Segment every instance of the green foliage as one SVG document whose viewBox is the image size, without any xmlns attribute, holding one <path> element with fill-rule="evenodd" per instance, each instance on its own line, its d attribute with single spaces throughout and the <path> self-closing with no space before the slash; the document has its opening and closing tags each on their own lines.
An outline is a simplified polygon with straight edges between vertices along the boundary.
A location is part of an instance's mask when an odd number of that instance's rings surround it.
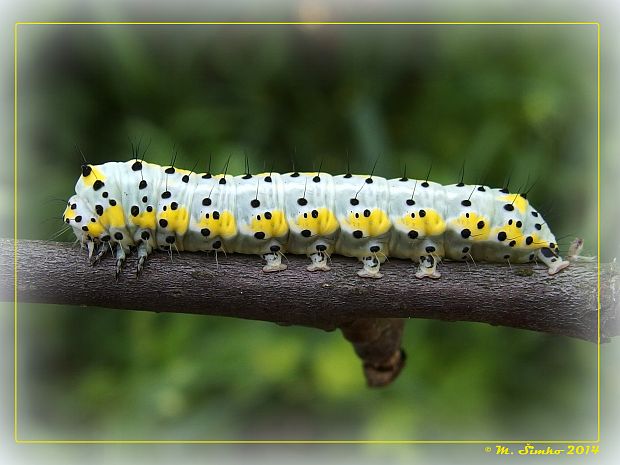
<svg viewBox="0 0 620 465">
<path fill-rule="evenodd" d="M 80 157 L 73 145 L 78 143 L 92 163 L 130 158 L 130 140 L 150 146 L 146 159 L 168 164 L 174 146 L 180 153 L 178 165 L 205 171 L 210 155 L 216 172 L 231 154 L 231 172 L 240 173 L 246 151 L 253 171 L 289 171 L 293 158 L 298 169 L 344 172 L 348 151 L 352 170 L 366 173 L 379 155 L 377 175 L 400 176 L 406 163 L 409 176 L 425 177 L 432 162 L 431 178 L 447 184 L 456 180 L 464 160 L 466 182 L 499 185 L 511 174 L 514 190 L 538 179 L 530 194 L 565 247 L 575 234 L 585 238 L 591 253 L 596 245 L 596 32 L 555 27 L 101 27 L 71 27 L 26 29 L 20 41 L 20 173 L 19 228 L 21 238 L 49 238 L 58 227 L 63 205 L 49 202 L 68 197 L 79 174 Z M 237 438 L 410 439 L 541 438 L 592 437 L 595 430 L 596 348 L 586 343 L 505 328 L 418 320 L 408 323 L 404 345 L 410 357 L 400 379 L 389 388 L 371 391 L 364 386 L 361 368 L 349 344 L 338 334 L 221 318 L 20 305 L 21 405 L 27 413 L 21 424 L 23 437 L 34 431 L 42 437 L 232 439 Z"/>
</svg>

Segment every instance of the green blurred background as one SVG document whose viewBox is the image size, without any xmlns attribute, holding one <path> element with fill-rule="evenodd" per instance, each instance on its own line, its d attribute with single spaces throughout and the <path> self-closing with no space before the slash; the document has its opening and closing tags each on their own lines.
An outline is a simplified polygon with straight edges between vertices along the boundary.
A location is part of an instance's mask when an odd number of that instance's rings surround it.
<svg viewBox="0 0 620 465">
<path fill-rule="evenodd" d="M 150 144 L 147 160 L 168 164 L 174 145 L 179 150 L 178 166 L 205 170 L 210 154 L 216 171 L 231 154 L 231 172 L 240 173 L 247 153 L 253 170 L 289 171 L 293 158 L 297 168 L 344 172 L 348 153 L 353 171 L 366 173 L 379 155 L 377 175 L 399 177 L 406 163 L 409 176 L 424 177 L 431 163 L 433 181 L 455 183 L 465 160 L 465 182 L 501 185 L 511 172 L 513 189 L 539 178 L 528 198 L 542 211 L 564 250 L 574 236 L 586 238 L 586 255 L 596 254 L 596 28 L 583 26 L 21 26 L 19 40 L 19 237 L 46 240 L 62 227 L 60 216 L 81 170 L 77 143 L 92 163 L 130 158 L 130 141 Z M 596 346 L 576 340 L 478 324 L 413 320 L 408 323 L 403 345 L 409 356 L 406 368 L 394 385 L 377 391 L 366 388 L 358 359 L 340 334 L 223 318 L 20 304 L 20 355 L 19 402 L 21 439 L 587 439 L 596 437 Z"/>
</svg>

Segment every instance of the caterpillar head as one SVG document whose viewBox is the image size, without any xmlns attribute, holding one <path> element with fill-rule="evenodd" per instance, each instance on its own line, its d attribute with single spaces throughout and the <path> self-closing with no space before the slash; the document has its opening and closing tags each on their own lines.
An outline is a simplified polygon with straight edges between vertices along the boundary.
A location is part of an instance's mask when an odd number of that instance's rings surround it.
<svg viewBox="0 0 620 465">
<path fill-rule="evenodd" d="M 73 195 L 67 203 L 67 206 L 63 214 L 63 221 L 72 227 L 74 233 L 77 239 L 82 243 L 99 239 L 105 230 L 99 221 L 97 215 L 92 212 L 87 204 L 76 195 Z"/>
</svg>

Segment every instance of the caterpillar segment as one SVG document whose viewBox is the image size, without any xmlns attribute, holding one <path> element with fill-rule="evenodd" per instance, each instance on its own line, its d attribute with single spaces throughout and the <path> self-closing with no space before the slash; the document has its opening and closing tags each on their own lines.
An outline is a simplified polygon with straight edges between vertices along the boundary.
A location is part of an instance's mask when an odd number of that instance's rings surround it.
<svg viewBox="0 0 620 465">
<path fill-rule="evenodd" d="M 292 254 L 307 255 L 311 263 L 307 266 L 307 270 L 313 272 L 330 271 L 329 258 L 334 251 L 340 227 L 334 212 L 335 192 L 334 188 L 333 177 L 325 173 L 304 173 L 292 172 L 279 176 L 284 193 L 284 209 L 286 218 L 290 231 L 287 247 L 287 251 Z"/>
<path fill-rule="evenodd" d="M 284 209 L 284 188 L 279 174 L 264 174 L 256 175 L 246 174 L 242 176 L 235 176 L 233 184 L 236 190 L 236 220 L 238 224 L 238 234 L 231 240 L 231 250 L 240 253 L 260 255 L 266 263 L 263 268 L 263 272 L 275 272 L 284 270 L 288 267 L 281 261 L 289 238 L 289 226 L 286 220 Z"/>
<path fill-rule="evenodd" d="M 319 172 L 264 173 L 238 175 L 197 173 L 172 166 L 162 166 L 135 159 L 125 162 L 110 162 L 100 165 L 85 164 L 62 218 L 71 226 L 78 240 L 87 248 L 90 262 L 97 263 L 108 251 L 115 257 L 117 277 L 129 252 L 138 250 L 137 274 L 142 270 L 149 254 L 155 249 L 171 253 L 176 251 L 213 252 L 228 252 L 259 255 L 264 261 L 263 272 L 277 272 L 288 268 L 282 261 L 285 253 L 305 255 L 309 258 L 308 272 L 329 271 L 332 253 L 357 258 L 362 266 L 357 275 L 367 278 L 382 278 L 381 266 L 388 257 L 412 260 L 416 265 L 416 278 L 440 279 L 439 266 L 442 260 L 503 263 L 540 262 L 548 267 L 548 273 L 553 275 L 570 264 L 561 257 L 553 234 L 539 212 L 531 205 L 524 194 L 482 185 L 441 185 L 432 181 L 403 178 L 388 180 L 379 176 L 346 174 L 334 176 Z"/>
<path fill-rule="evenodd" d="M 380 177 L 364 176 L 347 174 L 334 177 L 336 186 L 335 214 L 341 229 L 336 244 L 336 253 L 347 256 L 355 257 L 362 262 L 363 267 L 358 273 L 359 277 L 376 278 L 381 278 L 380 266 L 386 259 L 389 253 L 388 249 L 389 235 L 391 224 L 388 214 L 389 200 L 389 192 L 386 179 Z"/>
</svg>

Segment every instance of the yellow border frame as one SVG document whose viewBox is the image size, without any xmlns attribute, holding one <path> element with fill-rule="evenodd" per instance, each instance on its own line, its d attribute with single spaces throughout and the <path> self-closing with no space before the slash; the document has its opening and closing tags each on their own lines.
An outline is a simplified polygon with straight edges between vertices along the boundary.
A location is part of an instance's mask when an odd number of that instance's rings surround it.
<svg viewBox="0 0 620 465">
<path fill-rule="evenodd" d="M 18 22 L 14 23 L 14 441 L 19 444 L 527 444 L 599 444 L 601 437 L 601 359 L 600 273 L 600 164 L 601 144 L 600 140 L 601 124 L 601 106 L 600 102 L 601 78 L 601 27 L 599 22 L 590 21 L 556 22 L 311 22 L 251 22 L 233 21 L 231 22 Z M 17 355 L 18 330 L 17 299 L 17 238 L 18 234 L 17 213 L 17 152 L 18 131 L 17 127 L 18 65 L 18 29 L 19 25 L 597 25 L 597 31 L 597 438 L 593 440 L 466 440 L 253 440 L 22 440 L 18 438 Z"/>
</svg>

